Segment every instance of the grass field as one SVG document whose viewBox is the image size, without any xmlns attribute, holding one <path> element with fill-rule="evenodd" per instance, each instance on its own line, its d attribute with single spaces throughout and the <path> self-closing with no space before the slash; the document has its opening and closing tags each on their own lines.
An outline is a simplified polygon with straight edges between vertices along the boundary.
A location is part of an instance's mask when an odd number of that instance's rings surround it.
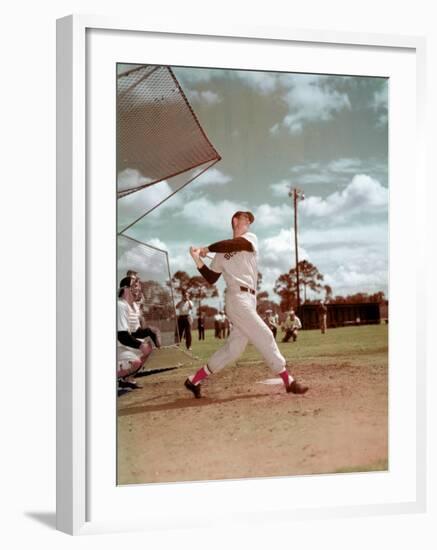
<svg viewBox="0 0 437 550">
<path fill-rule="evenodd" d="M 318 331 L 300 331 L 297 343 L 278 343 L 295 376 L 311 388 L 305 396 L 285 394 L 282 384 L 267 384 L 275 380 L 256 349 L 250 344 L 237 362 L 207 380 L 203 388 L 204 397 L 197 401 L 183 388 L 183 381 L 201 365 L 224 341 L 214 339 L 213 331 L 207 331 L 206 341 L 197 341 L 197 332 L 193 332 L 193 355 L 189 356 L 181 351 L 167 350 L 156 351 L 139 381 L 144 387 L 118 398 L 118 480 L 120 484 L 173 481 L 219 479 L 383 470 L 388 468 L 388 325 L 370 325 L 332 329 L 323 335 Z"/>
<path fill-rule="evenodd" d="M 334 357 L 336 359 L 367 356 L 375 356 L 379 354 L 387 354 L 388 347 L 387 340 L 388 325 L 363 325 L 329 330 L 323 335 L 317 330 L 300 331 L 297 342 L 280 343 L 282 336 L 280 331 L 277 336 L 278 345 L 286 360 L 303 362 L 308 361 L 324 361 Z M 224 341 L 213 338 L 215 333 L 211 330 L 206 332 L 206 337 L 204 341 L 197 340 L 197 333 L 193 333 L 193 353 L 202 361 L 207 361 L 208 357 L 222 345 Z M 237 363 L 262 361 L 262 357 L 254 347 L 249 344 Z"/>
</svg>

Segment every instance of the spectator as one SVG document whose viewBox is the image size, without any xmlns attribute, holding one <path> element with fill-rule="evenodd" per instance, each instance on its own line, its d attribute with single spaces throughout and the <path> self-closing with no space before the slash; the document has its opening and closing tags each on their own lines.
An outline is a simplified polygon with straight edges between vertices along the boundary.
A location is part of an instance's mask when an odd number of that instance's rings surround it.
<svg viewBox="0 0 437 550">
<path fill-rule="evenodd" d="M 205 317 L 203 313 L 199 311 L 198 316 L 197 323 L 199 340 L 204 340 L 205 338 Z"/>
<path fill-rule="evenodd" d="M 268 309 L 267 311 L 266 309 L 265 321 L 267 325 L 271 330 L 276 341 L 277 332 L 277 329 L 279 322 L 278 316 L 270 309 Z"/>
</svg>

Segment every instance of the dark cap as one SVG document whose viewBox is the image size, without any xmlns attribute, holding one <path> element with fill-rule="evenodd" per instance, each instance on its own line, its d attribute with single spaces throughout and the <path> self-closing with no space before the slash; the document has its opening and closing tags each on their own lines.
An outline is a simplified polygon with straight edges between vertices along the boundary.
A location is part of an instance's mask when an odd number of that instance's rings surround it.
<svg viewBox="0 0 437 550">
<path fill-rule="evenodd" d="M 120 289 L 125 288 L 130 288 L 132 284 L 132 279 L 135 277 L 128 276 L 126 277 L 124 277 L 120 282 Z"/>
<path fill-rule="evenodd" d="M 254 222 L 255 218 L 252 212 L 248 211 L 238 211 L 233 214 L 231 222 L 234 218 L 238 217 L 243 214 L 248 216 L 251 224 Z"/>
</svg>

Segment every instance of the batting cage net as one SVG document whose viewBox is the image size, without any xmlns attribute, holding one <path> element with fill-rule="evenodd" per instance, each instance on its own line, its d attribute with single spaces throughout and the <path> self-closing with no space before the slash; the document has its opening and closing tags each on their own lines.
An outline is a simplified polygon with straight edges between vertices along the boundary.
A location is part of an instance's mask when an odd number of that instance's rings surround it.
<svg viewBox="0 0 437 550">
<path fill-rule="evenodd" d="M 165 66 L 135 65 L 128 69 L 122 65 L 117 78 L 117 169 L 118 173 L 117 190 L 119 198 L 161 182 L 167 183 L 157 193 L 161 202 L 164 195 L 170 196 L 221 158 L 208 139 L 170 67 Z"/>
<path fill-rule="evenodd" d="M 117 241 L 118 249 L 118 282 L 123 279 L 129 271 L 135 271 L 140 279 L 142 292 L 138 302 L 144 323 L 148 326 L 159 328 L 163 346 L 168 346 L 175 343 L 176 318 L 175 313 L 175 306 L 171 286 L 171 280 L 167 252 L 119 234 Z"/>
<path fill-rule="evenodd" d="M 118 251 L 118 281 L 125 277 L 128 271 L 136 271 L 141 281 L 140 304 L 144 325 L 157 328 L 161 331 L 162 348 L 153 353 L 144 366 L 146 370 L 158 368 L 191 364 L 195 358 L 176 345 L 179 340 L 174 300 L 167 252 L 155 247 L 149 242 L 160 235 L 151 233 L 146 238 L 144 230 L 133 235 L 141 235 L 141 240 L 148 240 L 148 244 L 127 236 L 125 232 L 146 216 L 152 222 L 154 214 L 162 213 L 161 205 L 184 187 L 197 178 L 221 158 L 207 137 L 170 67 L 164 66 L 117 64 L 117 189 L 118 207 L 117 211 Z"/>
</svg>

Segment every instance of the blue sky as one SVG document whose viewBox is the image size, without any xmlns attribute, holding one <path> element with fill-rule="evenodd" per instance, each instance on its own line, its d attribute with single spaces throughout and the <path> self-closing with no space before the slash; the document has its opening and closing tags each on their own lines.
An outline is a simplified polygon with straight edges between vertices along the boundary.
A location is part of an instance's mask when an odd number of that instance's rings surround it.
<svg viewBox="0 0 437 550">
<path fill-rule="evenodd" d="M 260 242 L 260 270 L 263 274 L 264 287 L 273 299 L 273 285 L 279 275 L 294 266 L 293 209 L 288 193 L 290 186 L 301 188 L 306 199 L 299 203 L 299 257 L 315 264 L 335 294 L 383 291 L 388 294 L 388 81 L 382 78 L 317 75 L 188 68 L 173 68 L 175 73 L 201 124 L 222 160 L 130 229 L 126 234 L 169 251 L 171 270 L 183 269 L 192 274 L 197 273 L 187 252 L 190 245 L 205 245 L 230 236 L 230 217 L 235 210 L 250 209 L 257 219 L 252 227 Z M 165 181 L 117 201 L 120 226 L 134 219 L 151 204 L 168 195 L 169 183 Z M 147 175 L 125 170 L 117 175 L 120 181 Z"/>
</svg>

